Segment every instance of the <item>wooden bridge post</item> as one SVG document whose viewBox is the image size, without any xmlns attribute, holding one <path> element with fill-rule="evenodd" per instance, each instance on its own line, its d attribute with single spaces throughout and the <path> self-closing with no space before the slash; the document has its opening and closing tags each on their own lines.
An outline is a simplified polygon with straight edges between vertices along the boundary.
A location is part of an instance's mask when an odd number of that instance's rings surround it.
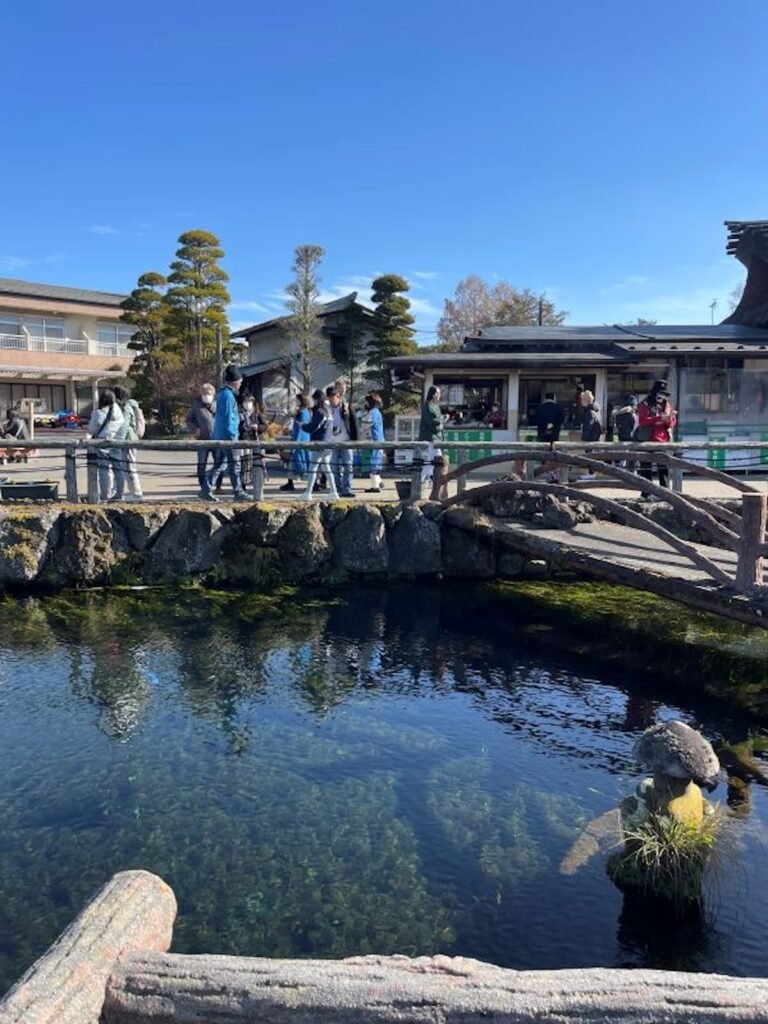
<svg viewBox="0 0 768 1024">
<path fill-rule="evenodd" d="M 423 489 L 423 479 L 422 475 L 423 469 L 428 454 L 426 446 L 414 449 L 411 478 L 410 501 L 417 501 L 422 499 Z"/>
<path fill-rule="evenodd" d="M 446 500 L 448 495 L 445 479 L 447 475 L 447 461 L 445 456 L 435 456 L 433 468 L 433 479 L 430 500 L 441 501 Z"/>
<path fill-rule="evenodd" d="M 465 474 L 458 477 L 456 482 L 457 486 L 457 494 L 463 494 L 466 489 L 467 478 Z M 467 462 L 467 453 L 465 449 L 458 449 L 458 463 L 460 467 Z"/>
<path fill-rule="evenodd" d="M 76 444 L 67 444 L 65 452 L 65 472 L 66 494 L 67 500 L 76 504 L 79 500 L 77 477 L 76 453 L 77 449 Z"/>
<path fill-rule="evenodd" d="M 743 493 L 742 498 L 742 529 L 738 554 L 736 577 L 736 589 L 742 593 L 750 593 L 757 587 L 764 587 L 764 562 L 762 553 L 765 539 L 766 519 L 766 495 L 761 493 Z"/>
<path fill-rule="evenodd" d="M 262 501 L 264 492 L 264 454 L 261 448 L 257 447 L 251 453 L 253 461 L 252 482 L 252 496 L 255 501 Z"/>
<path fill-rule="evenodd" d="M 99 500 L 98 469 L 98 462 L 99 456 L 97 450 L 93 448 L 88 448 L 86 455 L 87 485 L 87 501 L 91 504 L 96 504 Z"/>
</svg>

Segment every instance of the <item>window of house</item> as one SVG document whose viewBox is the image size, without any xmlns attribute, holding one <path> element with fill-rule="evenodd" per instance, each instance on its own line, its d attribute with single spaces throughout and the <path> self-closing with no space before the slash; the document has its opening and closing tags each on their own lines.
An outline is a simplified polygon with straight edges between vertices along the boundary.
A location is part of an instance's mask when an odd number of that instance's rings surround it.
<svg viewBox="0 0 768 1024">
<path fill-rule="evenodd" d="M 44 317 L 24 317 L 24 326 L 31 337 L 42 339 L 51 339 L 62 340 L 66 337 L 65 322 L 63 319 Z"/>
<path fill-rule="evenodd" d="M 0 336 L 4 335 L 16 338 L 22 335 L 20 317 L 12 314 L 0 312 Z"/>
<path fill-rule="evenodd" d="M 106 355 L 123 356 L 129 354 L 128 345 L 137 329 L 129 325 L 98 323 L 97 336 L 99 354 Z"/>
</svg>

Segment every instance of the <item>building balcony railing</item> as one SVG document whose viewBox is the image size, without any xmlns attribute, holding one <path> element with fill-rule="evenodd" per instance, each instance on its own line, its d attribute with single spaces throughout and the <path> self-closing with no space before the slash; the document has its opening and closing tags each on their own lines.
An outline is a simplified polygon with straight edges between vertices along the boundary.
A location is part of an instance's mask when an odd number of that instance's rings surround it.
<svg viewBox="0 0 768 1024">
<path fill-rule="evenodd" d="M 38 337 L 23 335 L 0 334 L 0 349 L 65 354 L 95 355 L 118 358 L 132 358 L 134 354 L 126 345 L 118 343 L 94 341 L 90 342 L 85 339 Z"/>
<path fill-rule="evenodd" d="M 29 337 L 28 342 L 28 350 L 38 352 L 76 354 L 88 354 L 88 345 L 87 340 L 63 338 L 51 338 Z"/>
</svg>

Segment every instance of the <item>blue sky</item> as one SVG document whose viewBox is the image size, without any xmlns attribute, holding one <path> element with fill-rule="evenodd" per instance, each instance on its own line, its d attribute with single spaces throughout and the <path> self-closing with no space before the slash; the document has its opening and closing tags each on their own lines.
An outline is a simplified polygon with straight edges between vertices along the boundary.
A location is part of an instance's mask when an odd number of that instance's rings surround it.
<svg viewBox="0 0 768 1024">
<path fill-rule="evenodd" d="M 670 323 L 709 323 L 709 302 L 718 299 L 717 320 L 728 312 L 728 293 L 743 277 L 740 266 L 725 255 L 725 219 L 768 218 L 768 101 L 764 54 L 768 12 L 766 0 L 646 0 L 642 5 L 615 0 L 387 0 L 324 0 L 115 1 L 5 0 L 0 11 L 4 155 L 0 168 L 0 276 L 127 292 L 144 269 L 167 269 L 179 232 L 201 226 L 220 235 L 231 280 L 231 321 L 239 326 L 280 312 L 294 247 L 306 241 L 324 245 L 323 289 L 330 296 L 365 287 L 378 272 L 399 272 L 411 280 L 420 341 L 430 343 L 443 300 L 468 272 L 548 292 L 574 323 L 607 323 L 644 316 Z"/>
</svg>

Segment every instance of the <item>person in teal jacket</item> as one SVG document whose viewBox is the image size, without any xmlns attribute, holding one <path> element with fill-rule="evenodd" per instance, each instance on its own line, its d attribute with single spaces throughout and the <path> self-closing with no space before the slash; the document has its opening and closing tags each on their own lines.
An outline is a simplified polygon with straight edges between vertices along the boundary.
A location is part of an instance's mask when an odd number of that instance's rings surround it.
<svg viewBox="0 0 768 1024">
<path fill-rule="evenodd" d="M 368 436 L 371 441 L 383 441 L 385 437 L 382 410 L 382 398 L 377 394 L 369 394 L 364 401 L 366 411 L 364 419 L 368 429 Z M 371 450 L 370 465 L 371 487 L 366 489 L 366 493 L 380 493 L 382 482 L 381 476 L 383 459 L 383 453 L 381 449 Z"/>
<path fill-rule="evenodd" d="M 240 417 L 236 397 L 242 382 L 242 377 L 237 367 L 229 365 L 224 372 L 224 383 L 216 397 L 216 409 L 211 436 L 211 440 L 234 441 L 239 439 Z M 205 479 L 199 495 L 205 500 L 216 502 L 218 500 L 213 492 L 216 485 L 223 474 L 225 459 L 233 490 L 234 500 L 248 500 L 248 496 L 243 487 L 240 474 L 240 457 L 237 449 L 216 449 L 213 466 Z"/>
</svg>

